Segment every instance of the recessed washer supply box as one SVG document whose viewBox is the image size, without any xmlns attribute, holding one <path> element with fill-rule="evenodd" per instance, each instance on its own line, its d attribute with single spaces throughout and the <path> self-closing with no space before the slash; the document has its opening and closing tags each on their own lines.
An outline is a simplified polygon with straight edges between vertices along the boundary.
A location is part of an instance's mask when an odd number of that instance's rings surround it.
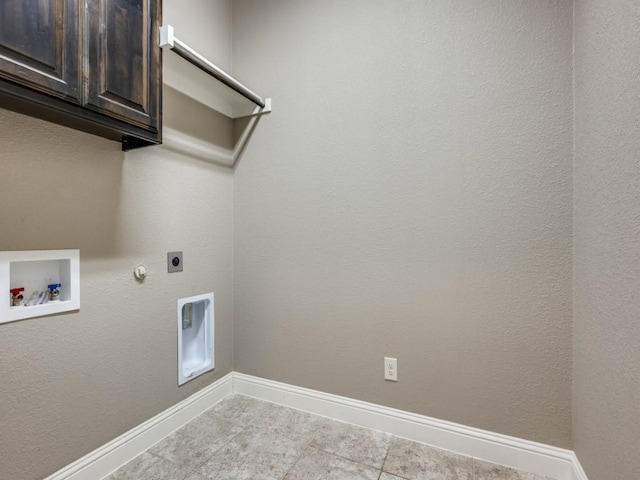
<svg viewBox="0 0 640 480">
<path fill-rule="evenodd" d="M 71 311 L 80 310 L 80 254 L 78 249 L 64 250 L 10 251 L 0 252 L 0 323 L 50 315 Z M 23 294 L 26 302 L 34 292 L 46 291 L 49 284 L 61 284 L 59 291 L 59 300 L 38 305 L 11 307 L 10 289 L 24 288 Z"/>
</svg>

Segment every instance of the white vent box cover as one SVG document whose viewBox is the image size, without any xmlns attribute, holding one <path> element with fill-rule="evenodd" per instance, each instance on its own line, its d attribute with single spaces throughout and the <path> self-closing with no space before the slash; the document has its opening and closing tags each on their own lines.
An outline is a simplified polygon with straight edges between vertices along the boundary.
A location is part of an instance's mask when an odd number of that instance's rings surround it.
<svg viewBox="0 0 640 480">
<path fill-rule="evenodd" d="M 181 385 L 214 368 L 214 293 L 208 293 L 191 297 L 179 299 L 177 304 L 178 330 L 178 384 Z"/>
</svg>

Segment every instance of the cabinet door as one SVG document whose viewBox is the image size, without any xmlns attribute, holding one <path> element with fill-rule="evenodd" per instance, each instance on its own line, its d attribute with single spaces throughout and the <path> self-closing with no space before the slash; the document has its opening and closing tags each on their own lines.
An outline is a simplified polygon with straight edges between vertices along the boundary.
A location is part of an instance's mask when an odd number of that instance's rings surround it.
<svg viewBox="0 0 640 480">
<path fill-rule="evenodd" d="M 86 106 L 102 113 L 134 125 L 153 130 L 157 130 L 159 118 L 161 78 L 160 57 L 160 48 L 158 44 L 158 35 L 160 8 L 160 0 L 92 0 L 87 2 L 87 27 L 85 41 L 88 69 L 84 74 L 87 87 Z"/>
<path fill-rule="evenodd" d="M 79 103 L 81 78 L 78 67 L 81 53 L 79 31 L 78 0 L 0 0 L 0 79 L 5 79 L 54 96 Z"/>
</svg>

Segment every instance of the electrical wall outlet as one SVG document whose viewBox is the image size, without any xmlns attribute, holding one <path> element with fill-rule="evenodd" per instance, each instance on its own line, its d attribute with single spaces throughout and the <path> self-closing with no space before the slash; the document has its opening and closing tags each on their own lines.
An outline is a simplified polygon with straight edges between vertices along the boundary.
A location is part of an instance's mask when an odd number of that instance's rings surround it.
<svg viewBox="0 0 640 480">
<path fill-rule="evenodd" d="M 182 259 L 183 253 L 182 251 L 177 251 L 173 252 L 167 252 L 167 261 L 168 273 L 183 272 L 183 263 Z"/>
<path fill-rule="evenodd" d="M 395 381 L 396 382 L 398 381 L 397 362 L 397 358 L 384 357 L 384 376 L 385 380 Z"/>
</svg>

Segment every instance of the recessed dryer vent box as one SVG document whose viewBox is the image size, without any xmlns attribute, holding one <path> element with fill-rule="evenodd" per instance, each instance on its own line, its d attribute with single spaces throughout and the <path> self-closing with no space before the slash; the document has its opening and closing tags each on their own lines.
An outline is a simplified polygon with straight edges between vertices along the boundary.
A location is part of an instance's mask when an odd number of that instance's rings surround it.
<svg viewBox="0 0 640 480">
<path fill-rule="evenodd" d="M 214 329 L 215 325 L 214 314 L 214 293 L 208 293 L 178 300 L 178 384 L 181 385 L 209 371 L 214 369 Z"/>
<path fill-rule="evenodd" d="M 0 252 L 0 323 L 56 314 L 69 311 L 80 310 L 80 283 L 79 250 L 48 250 L 46 251 L 10 251 Z M 11 290 L 24 289 L 21 293 L 23 300 L 19 306 L 13 306 Z M 43 298 L 47 297 L 43 303 L 29 306 L 24 305 L 37 294 L 44 292 Z M 50 286 L 59 285 L 54 300 L 48 294 Z"/>
</svg>

